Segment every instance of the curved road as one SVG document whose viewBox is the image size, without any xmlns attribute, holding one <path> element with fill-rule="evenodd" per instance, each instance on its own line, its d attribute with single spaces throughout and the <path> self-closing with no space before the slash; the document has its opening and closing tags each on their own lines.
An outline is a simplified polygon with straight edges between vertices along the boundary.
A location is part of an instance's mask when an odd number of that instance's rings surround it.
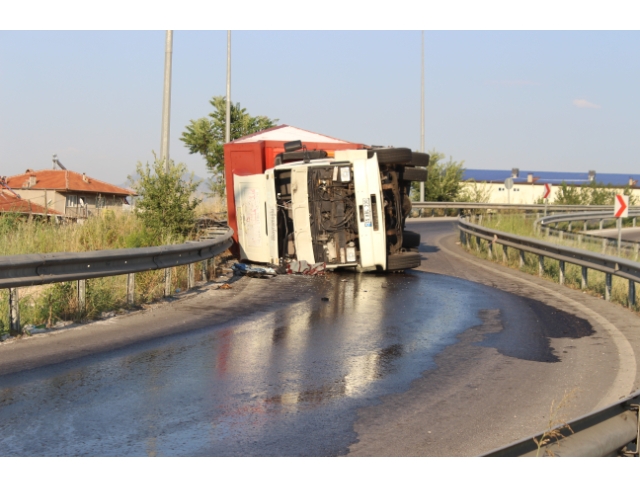
<svg viewBox="0 0 640 487">
<path fill-rule="evenodd" d="M 640 320 L 635 314 L 603 300 L 469 256 L 457 246 L 454 220 L 413 221 L 409 226 L 422 234 L 423 266 L 406 274 L 374 275 L 335 273 L 325 279 L 282 275 L 270 280 L 242 278 L 230 291 L 204 289 L 189 298 L 143 312 L 44 336 L 40 335 L 0 346 L 0 418 L 0 456 L 57 455 L 131 456 L 148 455 L 385 455 L 476 455 L 547 428 L 550 405 L 565 398 L 567 404 L 553 420 L 569 419 L 614 401 L 639 387 Z"/>
</svg>

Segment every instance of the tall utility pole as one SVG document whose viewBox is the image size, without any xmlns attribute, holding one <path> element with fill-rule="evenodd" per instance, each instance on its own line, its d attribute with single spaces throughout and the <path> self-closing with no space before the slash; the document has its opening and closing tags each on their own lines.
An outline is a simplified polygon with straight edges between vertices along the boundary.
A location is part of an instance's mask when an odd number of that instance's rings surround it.
<svg viewBox="0 0 640 487">
<path fill-rule="evenodd" d="M 225 132 L 225 143 L 230 142 L 231 132 L 231 103 L 230 99 L 231 93 L 231 32 L 230 29 L 227 33 L 227 73 L 226 96 L 226 109 Z"/>
<path fill-rule="evenodd" d="M 172 50 L 172 30 L 166 30 L 165 60 L 164 85 L 162 119 L 161 142 L 161 147 L 160 158 L 164 163 L 165 172 L 169 172 L 169 146 L 170 124 L 171 78 Z"/>
<path fill-rule="evenodd" d="M 425 133 L 425 129 L 424 124 L 425 124 L 424 105 L 424 31 L 422 31 L 421 66 L 421 138 L 420 151 L 424 153 L 425 151 L 424 137 Z M 420 185 L 420 202 L 424 202 L 425 194 L 425 182 L 421 180 Z"/>
</svg>

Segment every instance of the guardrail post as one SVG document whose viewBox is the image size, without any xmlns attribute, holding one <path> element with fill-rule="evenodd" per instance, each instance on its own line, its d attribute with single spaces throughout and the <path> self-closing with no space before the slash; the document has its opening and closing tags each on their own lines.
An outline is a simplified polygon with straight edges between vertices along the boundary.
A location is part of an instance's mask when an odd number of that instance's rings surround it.
<svg viewBox="0 0 640 487">
<path fill-rule="evenodd" d="M 562 242 L 564 234 L 564 231 L 560 230 L 559 233 L 559 238 L 561 242 Z"/>
<path fill-rule="evenodd" d="M 78 280 L 77 283 L 78 308 L 78 317 L 82 317 L 85 311 L 86 307 L 86 280 Z"/>
<path fill-rule="evenodd" d="M 636 217 L 633 217 L 632 222 L 632 226 L 635 227 L 636 227 Z"/>
<path fill-rule="evenodd" d="M 130 272 L 127 276 L 127 288 L 126 292 L 127 296 L 127 304 L 132 306 L 135 302 L 135 274 Z"/>
<path fill-rule="evenodd" d="M 565 281 L 565 262 L 563 261 L 559 261 L 559 283 L 560 285 L 564 285 Z"/>
<path fill-rule="evenodd" d="M 492 241 L 489 240 L 487 243 L 487 251 L 489 260 L 493 260 L 493 245 Z"/>
<path fill-rule="evenodd" d="M 208 259 L 206 259 L 201 262 L 201 280 L 205 282 L 208 282 Z"/>
<path fill-rule="evenodd" d="M 602 241 L 602 253 L 605 254 L 606 254 L 607 243 L 607 239 L 605 237 Z"/>
<path fill-rule="evenodd" d="M 481 214 L 479 215 L 478 216 L 478 225 L 481 225 L 482 223 L 483 215 Z"/>
<path fill-rule="evenodd" d="M 508 264 L 508 247 L 505 245 L 503 245 L 502 248 L 502 259 L 505 264 Z"/>
<path fill-rule="evenodd" d="M 191 289 L 191 288 L 195 287 L 195 264 L 191 263 L 193 264 L 188 264 L 187 269 L 187 289 Z"/>
<path fill-rule="evenodd" d="M 525 263 L 525 252 L 522 250 L 520 250 L 519 253 L 519 265 L 520 267 L 524 267 Z"/>
<path fill-rule="evenodd" d="M 581 270 L 581 289 L 586 289 L 588 285 L 588 268 L 582 265 Z"/>
<path fill-rule="evenodd" d="M 9 288 L 9 312 L 10 336 L 16 336 L 21 334 L 21 329 L 19 307 L 19 288 Z"/>
<path fill-rule="evenodd" d="M 481 245 L 481 238 L 478 236 L 476 236 L 476 250 L 479 251 L 480 251 Z"/>
<path fill-rule="evenodd" d="M 569 233 L 572 229 L 572 222 L 569 222 L 568 225 L 567 231 L 569 231 Z"/>
<path fill-rule="evenodd" d="M 214 256 L 212 259 L 212 276 L 214 279 L 218 277 L 217 274 L 217 257 Z"/>
<path fill-rule="evenodd" d="M 588 223 L 585 219 L 583 226 L 583 231 L 586 232 L 587 230 L 587 223 Z"/>
<path fill-rule="evenodd" d="M 544 256 L 540 255 L 538 257 L 538 272 L 539 276 L 543 276 L 544 274 Z"/>
<path fill-rule="evenodd" d="M 165 280 L 164 285 L 164 296 L 167 297 L 171 296 L 171 267 L 167 267 L 166 269 L 165 267 L 164 280 Z"/>
<path fill-rule="evenodd" d="M 603 228 L 603 224 L 604 220 L 601 219 L 599 222 L 599 229 L 602 230 Z"/>
<path fill-rule="evenodd" d="M 638 256 L 640 249 L 640 243 L 635 243 L 634 246 L 634 259 L 638 260 Z"/>
<path fill-rule="evenodd" d="M 582 234 L 578 234 L 577 239 L 579 245 L 583 244 L 582 243 Z"/>
<path fill-rule="evenodd" d="M 605 300 L 610 302 L 611 298 L 612 279 L 612 275 L 610 273 L 606 273 L 605 276 Z"/>
<path fill-rule="evenodd" d="M 629 308 L 633 309 L 634 308 L 636 303 L 635 282 L 629 279 L 628 284 L 629 282 L 628 289 L 628 298 Z"/>
<path fill-rule="evenodd" d="M 549 226 L 546 226 L 545 229 L 545 236 L 549 238 L 550 232 Z"/>
</svg>

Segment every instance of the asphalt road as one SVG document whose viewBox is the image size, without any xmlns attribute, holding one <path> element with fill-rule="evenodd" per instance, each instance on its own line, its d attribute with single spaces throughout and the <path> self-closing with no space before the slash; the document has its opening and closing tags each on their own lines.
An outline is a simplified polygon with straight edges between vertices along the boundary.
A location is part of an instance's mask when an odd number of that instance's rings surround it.
<svg viewBox="0 0 640 487">
<path fill-rule="evenodd" d="M 555 414 L 557 420 L 568 419 L 609 403 L 638 387 L 636 354 L 640 353 L 639 318 L 616 305 L 465 255 L 456 245 L 453 221 L 412 222 L 411 226 L 423 235 L 422 268 L 405 273 L 385 275 L 331 274 L 326 279 L 280 275 L 272 280 L 241 279 L 228 291 L 210 289 L 185 300 L 131 316 L 121 317 L 48 336 L 37 336 L 0 347 L 0 418 L 0 456 L 194 456 L 477 455 L 546 428 L 551 405 L 566 398 L 568 405 Z"/>
</svg>

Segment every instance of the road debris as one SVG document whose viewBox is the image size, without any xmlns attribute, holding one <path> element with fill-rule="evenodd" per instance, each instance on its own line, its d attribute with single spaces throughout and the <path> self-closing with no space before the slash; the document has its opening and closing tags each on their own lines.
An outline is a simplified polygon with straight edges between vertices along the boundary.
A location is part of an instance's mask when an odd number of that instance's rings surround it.
<svg viewBox="0 0 640 487">
<path fill-rule="evenodd" d="M 261 267 L 248 264 L 240 263 L 235 263 L 232 267 L 234 274 L 239 275 L 245 275 L 249 277 L 268 278 L 276 276 L 276 272 L 275 269 L 267 267 Z"/>
<path fill-rule="evenodd" d="M 232 286 L 227 283 L 225 283 L 215 288 L 218 289 L 224 289 L 222 290 L 232 289 Z"/>
<path fill-rule="evenodd" d="M 287 264 L 286 272 L 289 274 L 318 275 L 319 276 L 324 275 L 326 271 L 326 264 L 327 263 L 323 262 L 312 264 L 307 263 L 304 259 L 299 261 L 292 261 Z"/>
</svg>

